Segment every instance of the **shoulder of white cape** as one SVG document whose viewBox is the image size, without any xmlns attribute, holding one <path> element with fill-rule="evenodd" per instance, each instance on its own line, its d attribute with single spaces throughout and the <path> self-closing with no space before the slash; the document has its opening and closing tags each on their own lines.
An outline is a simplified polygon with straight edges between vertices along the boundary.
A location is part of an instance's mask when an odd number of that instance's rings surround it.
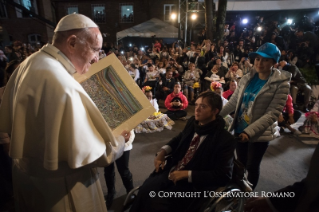
<svg viewBox="0 0 319 212">
<path fill-rule="evenodd" d="M 88 113 L 94 114 L 104 121 L 104 126 L 109 128 L 108 124 L 105 121 L 95 104 L 85 91 L 81 85 L 70 75 L 63 65 L 51 55 L 43 51 L 39 51 L 23 62 L 20 66 L 17 73 L 20 78 L 15 80 L 17 85 L 22 87 L 17 89 L 27 89 L 23 86 L 38 86 L 42 83 L 43 89 L 54 89 L 58 93 L 62 93 L 61 98 L 74 98 L 74 94 L 77 93 L 81 100 Z M 113 139 L 110 139 L 115 147 L 116 145 L 113 141 L 115 140 L 112 134 Z M 22 78 L 25 83 L 22 84 L 17 81 L 22 81 Z M 33 72 L 32 74 L 28 74 L 29 72 Z"/>
</svg>

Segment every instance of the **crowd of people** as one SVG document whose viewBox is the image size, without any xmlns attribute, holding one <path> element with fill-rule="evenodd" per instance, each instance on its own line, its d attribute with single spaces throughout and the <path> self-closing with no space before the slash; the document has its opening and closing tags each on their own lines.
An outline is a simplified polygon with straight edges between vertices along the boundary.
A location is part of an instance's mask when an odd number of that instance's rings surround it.
<svg viewBox="0 0 319 212">
<path fill-rule="evenodd" d="M 97 25 L 90 19 L 80 14 L 72 14 L 62 18 L 56 28 L 52 43 L 44 46 L 39 50 L 15 41 L 12 46 L 7 46 L 0 54 L 2 73 L 1 105 L 0 110 L 1 154 L 0 167 L 6 175 L 1 175 L 1 182 L 14 187 L 16 205 L 23 211 L 65 211 L 68 206 L 77 211 L 106 211 L 104 200 L 111 206 L 115 193 L 115 180 L 114 164 L 116 164 L 127 192 L 133 189 L 132 175 L 128 167 L 129 155 L 135 135 L 133 131 L 124 131 L 116 138 L 96 107 L 83 89 L 71 76 L 75 73 L 83 74 L 88 71 L 90 65 L 111 53 L 115 53 L 133 79 L 140 87 L 156 110 L 156 114 L 149 116 L 150 120 L 162 119 L 162 129 L 171 127 L 171 120 L 186 120 L 188 105 L 195 105 L 194 116 L 189 118 L 183 131 L 160 149 L 154 160 L 155 170 L 143 184 L 130 211 L 198 211 L 204 198 L 197 201 L 184 198 L 150 198 L 149 191 L 188 192 L 213 190 L 231 181 L 235 149 L 239 160 L 246 168 L 253 189 L 257 187 L 260 171 L 260 164 L 269 144 L 276 136 L 277 126 L 290 129 L 293 134 L 301 134 L 299 130 L 289 126 L 297 121 L 301 114 L 300 110 L 307 113 L 308 121 L 304 131 L 319 129 L 319 110 L 309 112 L 309 103 L 311 88 L 299 69 L 318 63 L 319 45 L 317 34 L 300 28 L 294 30 L 288 27 L 279 28 L 276 22 L 265 23 L 260 16 L 254 25 L 243 29 L 236 21 L 230 28 L 226 24 L 224 39 L 216 42 L 206 39 L 204 29 L 197 43 L 193 42 L 189 47 L 182 48 L 181 43 L 164 44 L 162 40 L 156 40 L 151 49 L 145 50 L 134 45 L 127 47 L 105 43 L 102 46 L 102 36 Z M 284 211 L 278 199 L 251 199 L 246 207 L 256 211 L 275 209 Z M 313 167 L 310 173 L 294 192 L 306 195 L 313 182 Z M 96 167 L 104 167 L 104 174 L 109 194 L 103 197 Z M 304 204 L 305 212 L 318 208 L 313 198 Z M 165 116 L 159 116 L 157 100 L 163 102 L 166 109 Z M 5 201 L 13 190 L 6 186 L 8 196 L 0 197 L 1 201 Z M 12 161 L 8 154 L 10 145 L 10 156 L 14 159 L 12 172 L 10 168 Z M 141 123 L 140 132 L 154 132 L 145 129 Z M 304 200 L 300 194 L 294 203 Z M 301 102 L 299 96 L 301 90 L 303 94 Z M 285 204 L 292 202 L 285 199 Z M 35 57 L 27 57 L 33 53 Z"/>
</svg>

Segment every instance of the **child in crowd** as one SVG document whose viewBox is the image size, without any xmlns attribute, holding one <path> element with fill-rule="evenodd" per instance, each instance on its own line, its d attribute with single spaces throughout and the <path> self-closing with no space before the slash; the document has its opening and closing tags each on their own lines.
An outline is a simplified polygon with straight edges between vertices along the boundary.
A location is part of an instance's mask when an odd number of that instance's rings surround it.
<svg viewBox="0 0 319 212">
<path fill-rule="evenodd" d="M 194 102 L 194 89 L 193 87 L 195 82 L 198 82 L 200 78 L 200 73 L 196 68 L 194 63 L 190 63 L 189 66 L 189 70 L 185 72 L 184 79 L 184 94 L 188 99 L 189 101 Z M 190 97 L 188 96 L 190 93 Z"/>
<path fill-rule="evenodd" d="M 111 206 L 116 192 L 115 189 L 115 164 L 113 163 L 116 163 L 117 169 L 121 177 L 122 181 L 127 193 L 129 193 L 134 187 L 133 188 L 133 183 L 132 174 L 129 169 L 129 160 L 130 150 L 131 150 L 133 146 L 132 145 L 133 142 L 135 137 L 134 130 L 130 130 L 131 135 L 129 141 L 125 143 L 125 145 L 123 155 L 114 162 L 104 168 L 104 175 L 108 193 L 105 197 L 106 202 L 108 210 Z"/>
<path fill-rule="evenodd" d="M 225 104 L 229 101 L 222 96 L 223 95 L 223 91 L 222 84 L 218 82 L 212 82 L 210 86 L 210 89 L 214 92 L 220 95 L 222 99 L 223 105 L 224 108 Z M 225 116 L 227 117 L 223 117 L 225 122 L 225 129 L 228 129 L 233 120 L 233 118 L 229 115 Z"/>
<path fill-rule="evenodd" d="M 148 117 L 146 120 L 141 123 L 135 128 L 135 132 L 138 133 L 147 133 L 160 132 L 166 128 L 167 129 L 171 130 L 174 123 L 166 114 L 162 114 L 159 110 L 159 106 L 158 105 L 157 100 L 152 98 L 153 94 L 152 92 L 152 88 L 148 86 L 143 86 L 142 90 L 154 108 L 155 108 L 156 112 Z"/>
<path fill-rule="evenodd" d="M 159 62 L 158 65 L 158 71 L 160 76 L 163 77 L 165 76 L 166 71 L 166 67 L 164 67 L 164 63 L 163 62 Z"/>
</svg>

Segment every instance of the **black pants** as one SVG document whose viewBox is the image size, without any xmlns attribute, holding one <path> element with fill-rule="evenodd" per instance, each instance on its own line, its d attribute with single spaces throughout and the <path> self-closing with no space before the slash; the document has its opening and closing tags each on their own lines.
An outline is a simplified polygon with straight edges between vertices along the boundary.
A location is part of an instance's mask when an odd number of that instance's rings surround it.
<svg viewBox="0 0 319 212">
<path fill-rule="evenodd" d="M 246 168 L 248 172 L 248 181 L 254 185 L 252 187 L 254 190 L 257 185 L 259 179 L 260 171 L 260 164 L 264 154 L 268 148 L 269 142 L 247 142 L 243 143 L 239 142 L 237 144 L 236 150 L 238 158 L 238 159 Z"/>
<path fill-rule="evenodd" d="M 127 192 L 134 188 L 133 187 L 132 175 L 129 169 L 129 159 L 130 151 L 124 151 L 123 155 L 115 161 L 118 171 L 122 179 L 123 184 L 125 187 Z M 104 175 L 109 194 L 111 193 L 115 193 L 115 167 L 114 163 L 113 163 L 108 166 L 104 168 Z"/>
<path fill-rule="evenodd" d="M 8 155 L 8 154 L 4 152 L 4 149 L 2 144 L 0 144 L 0 208 L 11 198 L 13 194 L 12 177 L 12 160 Z"/>
<path fill-rule="evenodd" d="M 175 111 L 168 110 L 164 113 L 167 114 L 168 117 L 173 120 L 176 120 L 181 118 L 187 116 L 187 112 L 183 110 L 179 110 Z"/>
<path fill-rule="evenodd" d="M 149 212 L 178 211 L 199 211 L 199 209 L 204 203 L 208 199 L 204 198 L 203 190 L 195 190 L 194 186 L 186 180 L 177 181 L 176 186 L 172 181 L 168 179 L 169 169 L 168 169 L 158 173 L 153 172 L 140 188 L 137 196 L 129 212 Z M 172 192 L 176 193 L 179 192 L 193 192 L 196 191 L 201 192 L 201 195 L 194 196 L 191 198 L 184 197 L 164 196 Z M 207 191 L 213 191 L 217 188 L 211 188 L 207 187 Z M 154 196 L 149 196 L 154 193 Z"/>
<path fill-rule="evenodd" d="M 279 122 L 278 125 L 278 126 L 283 127 L 285 127 L 288 121 L 289 117 L 287 112 L 284 112 L 282 113 L 284 120 L 283 122 Z M 294 122 L 297 122 L 301 116 L 302 113 L 298 110 L 294 110 L 294 112 L 293 116 Z"/>
</svg>

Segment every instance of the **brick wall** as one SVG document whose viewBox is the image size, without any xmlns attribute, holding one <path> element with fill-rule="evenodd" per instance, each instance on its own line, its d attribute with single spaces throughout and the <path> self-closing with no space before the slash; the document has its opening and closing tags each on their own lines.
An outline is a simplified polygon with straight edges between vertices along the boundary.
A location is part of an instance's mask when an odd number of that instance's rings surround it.
<svg viewBox="0 0 319 212">
<path fill-rule="evenodd" d="M 46 43 L 51 40 L 53 31 L 53 27 L 52 27 L 41 21 L 35 18 L 18 18 L 17 16 L 15 7 L 7 3 L 6 8 L 7 14 L 7 18 L 0 18 L 0 24 L 8 33 L 11 36 L 13 41 L 18 40 L 27 43 L 28 41 L 28 35 L 33 34 L 39 34 L 41 37 L 41 42 Z M 37 2 L 38 14 L 46 18 L 47 19 L 52 20 L 52 13 L 47 12 L 51 9 L 51 5 L 50 0 L 38 0 Z M 4 44 L 8 44 L 9 41 L 5 41 Z"/>
<path fill-rule="evenodd" d="M 160 20 L 164 20 L 164 4 L 175 4 L 178 8 L 178 0 L 107 0 L 109 1 L 101 0 L 97 1 L 97 0 L 86 1 L 82 0 L 52 0 L 55 8 L 55 18 L 52 14 L 52 9 L 51 0 L 37 0 L 38 14 L 45 18 L 54 22 L 54 20 L 58 21 L 67 14 L 67 7 L 73 5 L 78 6 L 78 12 L 92 18 L 92 4 L 100 4 L 105 5 L 106 15 L 106 23 L 98 23 L 98 24 L 102 33 L 107 33 L 110 35 L 104 41 L 112 42 L 116 41 L 116 32 L 121 31 L 146 21 L 152 18 L 159 18 Z M 41 35 L 43 43 L 50 42 L 53 34 L 53 28 L 45 23 L 35 18 L 17 18 L 16 11 L 14 7 L 8 4 L 6 6 L 8 17 L 0 19 L 0 25 L 5 28 L 9 35 L 12 36 L 13 40 L 19 40 L 23 42 L 28 42 L 28 35 L 33 34 L 37 34 Z M 120 23 L 120 3 L 125 3 L 127 4 L 132 3 L 134 6 L 134 23 Z"/>
<path fill-rule="evenodd" d="M 162 1 L 154 0 L 120 0 L 98 1 L 84 1 L 80 0 L 76 1 L 72 0 L 54 0 L 56 7 L 57 14 L 56 15 L 58 20 L 67 14 L 67 6 L 78 6 L 79 13 L 83 14 L 93 19 L 92 10 L 92 4 L 98 4 L 105 5 L 106 19 L 106 23 L 98 23 L 99 26 L 102 33 L 107 33 L 110 35 L 103 41 L 112 42 L 116 41 L 116 32 L 121 31 L 134 26 L 138 24 L 142 23 L 152 18 L 159 18 L 160 20 L 164 20 L 164 4 L 174 4 L 178 5 L 178 0 L 160 0 Z M 134 23 L 120 23 L 120 3 L 127 3 L 125 4 L 133 3 L 134 7 Z"/>
</svg>

